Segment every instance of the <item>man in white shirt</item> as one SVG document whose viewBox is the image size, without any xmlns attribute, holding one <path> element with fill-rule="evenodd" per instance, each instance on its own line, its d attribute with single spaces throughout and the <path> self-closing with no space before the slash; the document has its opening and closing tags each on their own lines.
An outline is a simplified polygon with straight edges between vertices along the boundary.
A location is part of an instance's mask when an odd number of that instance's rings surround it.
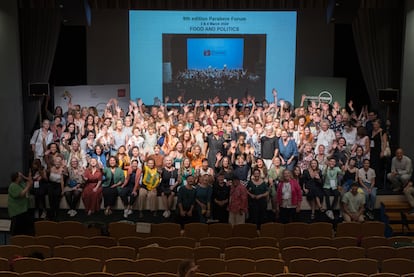
<svg viewBox="0 0 414 277">
<path fill-rule="evenodd" d="M 365 196 L 361 193 L 358 192 L 358 190 L 359 186 L 357 182 L 354 182 L 351 187 L 351 190 L 347 192 L 343 195 L 342 202 L 344 207 L 344 211 L 343 216 L 345 221 L 348 222 L 363 222 L 365 221 L 364 216 Z"/>
<path fill-rule="evenodd" d="M 399 148 L 395 151 L 395 156 L 392 160 L 391 167 L 391 172 L 387 174 L 388 180 L 392 183 L 392 187 L 394 192 L 400 192 L 406 185 L 410 179 L 412 174 L 412 162 L 410 158 L 404 155 L 403 149 Z"/>
<path fill-rule="evenodd" d="M 237 132 L 238 134 L 243 133 L 245 134 L 245 138 L 247 142 L 251 137 L 254 131 L 249 125 L 248 127 L 248 122 L 246 118 L 242 118 L 241 117 L 239 126 L 237 126 Z"/>
<path fill-rule="evenodd" d="M 48 145 L 53 142 L 53 134 L 50 130 L 50 121 L 46 119 L 42 121 L 42 126 L 41 128 L 36 130 L 31 138 L 30 142 L 32 150 L 34 154 L 34 159 L 40 159 L 42 164 L 42 165 L 46 167 L 46 164 L 43 158 Z"/>
<path fill-rule="evenodd" d="M 324 145 L 325 147 L 325 154 L 328 154 L 334 141 L 336 138 L 334 131 L 331 129 L 329 129 L 329 121 L 327 120 L 323 120 L 320 126 L 321 128 L 316 141 L 315 153 L 317 153 L 318 146 L 320 145 Z"/>
</svg>

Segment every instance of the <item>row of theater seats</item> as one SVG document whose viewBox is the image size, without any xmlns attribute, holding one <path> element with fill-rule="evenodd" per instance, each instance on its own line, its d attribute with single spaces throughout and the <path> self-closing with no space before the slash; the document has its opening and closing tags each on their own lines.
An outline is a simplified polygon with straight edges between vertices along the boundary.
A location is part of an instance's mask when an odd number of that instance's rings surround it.
<svg viewBox="0 0 414 277">
<path fill-rule="evenodd" d="M 414 247 L 406 247 L 396 248 L 388 246 L 378 246 L 365 249 L 361 247 L 350 247 L 336 248 L 328 246 L 321 246 L 310 248 L 298 246 L 291 246 L 293 247 L 288 247 L 282 250 L 281 255 L 282 258 L 288 265 L 292 259 L 305 258 L 320 260 L 331 258 L 340 258 L 348 260 L 362 258 L 368 258 L 376 261 L 380 263 L 386 259 L 397 258 L 409 259 L 410 260 L 414 259 Z"/>
<path fill-rule="evenodd" d="M 138 252 L 134 247 L 122 246 L 105 247 L 96 245 L 80 247 L 68 245 L 55 246 L 53 249 L 48 246 L 36 245 L 31 245 L 22 247 L 11 245 L 6 246 L 0 246 L 0 256 L 5 259 L 9 259 L 16 255 L 23 256 L 32 256 L 33 253 L 40 253 L 45 258 L 55 257 L 71 259 L 90 257 L 104 261 L 113 258 L 139 259 L 152 258 L 156 258 L 164 260 L 171 259 L 190 259 L 199 260 L 205 258 L 229 259 L 238 258 L 248 258 L 256 260 L 267 258 L 280 259 L 279 248 L 266 246 L 251 248 L 237 246 L 225 248 L 223 252 L 220 248 L 208 246 L 200 246 L 195 248 L 183 246 L 162 247 L 150 245 L 146 247 L 139 248 Z M 242 253 L 239 251 L 245 251 Z"/>
<path fill-rule="evenodd" d="M 31 258 L 23 258 L 15 261 L 13 268 L 15 272 L 21 273 L 29 271 L 44 271 L 50 273 L 55 273 L 59 272 L 64 268 L 69 271 L 85 274 L 92 272 L 97 272 L 102 271 L 113 274 L 118 274 L 124 272 L 136 272 L 147 275 L 158 271 L 161 272 L 176 273 L 178 266 L 182 259 L 171 259 L 167 260 L 153 259 L 144 259 L 140 260 L 122 259 L 118 258 L 114 259 L 110 259 L 104 262 L 90 258 L 69 259 L 55 258 L 49 258 L 42 260 Z M 219 263 L 214 259 L 199 260 L 200 272 L 211 274 L 221 272 L 231 272 L 241 274 L 256 272 L 271 274 L 283 273 L 285 270 L 283 261 L 271 259 L 267 259 L 255 261 L 244 259 L 235 259 L 227 261 L 219 260 Z"/>
<path fill-rule="evenodd" d="M 338 248 L 348 246 L 358 246 L 362 247 L 366 249 L 373 247 L 380 246 L 390 246 L 394 247 L 401 246 L 408 246 L 412 245 L 413 237 L 407 236 L 396 236 L 387 238 L 383 236 L 366 236 L 364 237 L 337 237 L 333 238 L 319 237 L 308 238 L 294 237 L 290 237 L 282 238 L 278 243 L 279 248 L 282 249 L 293 246 L 300 246 L 312 248 L 318 246 L 330 246 Z"/>
<path fill-rule="evenodd" d="M 62 272 L 51 274 L 46 272 L 34 271 L 22 273 L 21 274 L 13 272 L 7 271 L 0 271 L 0 277 L 48 277 L 52 276 L 59 277 L 175 277 L 178 275 L 174 273 L 159 272 L 146 275 L 144 274 L 133 272 L 129 272 L 117 274 L 113 274 L 104 272 L 95 272 L 84 274 L 72 272 Z M 365 274 L 357 273 L 345 273 L 336 275 L 328 273 L 314 273 L 305 275 L 296 273 L 282 273 L 274 275 L 263 273 L 254 273 L 242 274 L 244 275 L 228 272 L 220 272 L 222 273 L 211 274 L 211 275 L 203 273 L 197 273 L 195 277 L 413 277 L 414 273 L 412 273 L 401 275 L 393 273 L 377 273 L 369 275 Z"/>
<path fill-rule="evenodd" d="M 366 276 L 383 271 L 382 274 L 394 272 L 399 275 L 414 271 L 412 260 L 414 256 L 411 247 L 396 248 L 392 247 L 395 243 L 411 243 L 412 237 L 403 237 L 388 239 L 384 237 L 384 226 L 382 222 L 352 223 L 342 223 L 337 225 L 335 231 L 331 223 L 291 223 L 284 225 L 276 223 L 263 224 L 259 231 L 254 224 L 245 224 L 233 226 L 226 224 L 213 224 L 209 225 L 197 223 L 188 224 L 182 229 L 180 225 L 172 223 L 137 225 L 124 222 L 110 223 L 106 231 L 109 236 L 98 236 L 103 231 L 101 226 L 92 226 L 72 221 L 61 222 L 39 221 L 35 225 L 36 237 L 18 236 L 10 238 L 13 245 L 3 246 L 12 248 L 8 254 L 20 252 L 24 255 L 39 249 L 47 259 L 59 259 L 71 264 L 81 264 L 84 259 L 95 260 L 103 274 L 115 274 L 132 270 L 147 275 L 163 270 L 174 274 L 179 262 L 184 258 L 193 258 L 200 265 L 201 271 L 200 276 L 206 274 L 213 275 L 226 272 L 235 276 L 241 276 L 249 273 L 274 275 L 279 274 L 304 276 L 313 273 L 323 274 L 362 273 Z M 147 273 L 141 272 L 143 261 L 153 264 Z M 364 264 L 364 270 L 356 270 L 352 267 L 357 263 Z M 389 264 L 396 264 L 399 271 L 391 270 Z M 410 259 L 394 259 L 399 256 L 406 257 Z M 72 266 L 60 267 L 59 273 L 63 267 L 71 270 Z M 0 254 L 7 252 L 2 246 Z M 113 270 L 117 267 L 121 268 L 119 273 Z M 169 271 L 163 268 L 168 265 L 170 266 Z M 313 269 L 305 272 L 306 267 Z M 24 271 L 29 270 L 25 264 Z M 259 269 L 262 264 L 267 265 Z M 406 272 L 400 269 L 411 270 Z M 387 253 L 381 257 L 381 253 Z M 328 270 L 328 264 L 332 269 Z"/>
<path fill-rule="evenodd" d="M 382 261 L 380 267 L 375 259 L 360 259 L 348 260 L 336 258 L 323 259 L 319 261 L 315 259 L 306 259 L 302 258 L 292 260 L 287 267 L 282 260 L 274 259 L 263 259 L 259 260 L 241 259 L 222 260 L 222 259 L 207 258 L 196 261 L 199 266 L 200 272 L 211 275 L 216 273 L 229 272 L 242 275 L 250 273 L 262 273 L 273 275 L 287 272 L 306 275 L 314 273 L 327 273 L 337 275 L 347 273 L 359 273 L 369 275 L 377 273 L 394 273 L 400 275 L 406 274 L 414 272 L 414 261 L 409 259 L 393 258 Z M 20 274 L 29 271 L 40 271 L 52 274 L 64 271 L 74 272 L 84 274 L 94 272 L 104 272 L 113 274 L 117 274 L 127 272 L 136 272 L 147 275 L 157 272 L 161 272 L 176 273 L 178 266 L 182 259 L 172 259 L 168 260 L 150 259 L 135 260 L 122 258 L 114 258 L 103 261 L 91 258 L 66 259 L 62 258 L 47 258 L 42 260 L 34 258 L 24 257 L 15 260 L 12 268 L 6 268 L 6 270 L 12 270 Z M 0 260 L 2 265 L 5 260 Z"/>
<path fill-rule="evenodd" d="M 329 273 L 337 275 L 345 273 L 355 273 L 374 274 L 378 272 L 387 273 L 392 273 L 400 275 L 408 274 L 414 272 L 414 261 L 410 259 L 394 258 L 384 260 L 379 264 L 377 260 L 371 259 L 362 259 L 348 260 L 337 258 L 324 259 L 320 261 L 308 258 L 300 258 L 290 261 L 288 266 L 289 272 L 302 274 L 321 273 Z"/>
<path fill-rule="evenodd" d="M 292 246 L 314 247 L 319 246 L 332 246 L 338 248 L 346 246 L 361 246 L 365 248 L 376 246 L 392 246 L 396 244 L 410 244 L 412 241 L 412 237 L 400 236 L 392 237 L 388 238 L 376 236 L 370 236 L 361 238 L 349 237 L 337 237 L 333 238 L 321 237 L 304 238 L 296 237 L 288 237 L 278 240 L 272 237 L 256 237 L 252 238 L 242 237 L 231 237 L 227 238 L 217 237 L 207 237 L 203 238 L 198 241 L 193 238 L 185 237 L 175 237 L 171 238 L 161 237 L 142 237 L 130 236 L 117 239 L 113 237 L 105 236 L 95 236 L 91 237 L 81 236 L 75 236 L 61 237 L 49 235 L 37 236 L 17 235 L 10 238 L 9 244 L 20 246 L 35 245 L 46 245 L 52 247 L 60 245 L 70 245 L 82 247 L 89 245 L 98 245 L 108 247 L 120 245 L 123 246 L 130 246 L 138 249 L 147 245 L 156 243 L 160 246 L 164 247 L 177 246 L 186 246 L 190 247 L 203 246 L 214 246 L 222 249 L 232 246 L 241 246 L 252 247 L 267 246 L 278 247 L 281 249 Z"/>
<path fill-rule="evenodd" d="M 231 237 L 227 238 L 217 237 L 209 237 L 201 238 L 198 242 L 196 239 L 182 236 L 170 238 L 162 237 L 140 237 L 132 236 L 117 238 L 106 236 L 95 236 L 91 237 L 81 236 L 73 236 L 61 237 L 49 235 L 35 236 L 17 235 L 10 238 L 9 244 L 18 246 L 39 245 L 44 245 L 52 247 L 60 245 L 71 245 L 81 247 L 91 245 L 97 245 L 107 247 L 118 246 L 130 246 L 137 250 L 142 247 L 152 244 L 157 244 L 162 247 L 179 246 L 197 247 L 198 246 L 213 246 L 222 249 L 233 246 L 257 247 L 264 246 L 277 247 L 282 250 L 288 247 L 299 246 L 310 248 L 320 246 L 331 246 L 337 248 L 349 246 L 359 246 L 366 249 L 377 246 L 413 246 L 413 237 L 405 236 L 398 236 L 387 238 L 380 236 L 368 236 L 359 238 L 353 237 L 337 237 L 333 238 L 325 237 L 313 237 L 309 238 L 295 237 L 286 237 L 279 240 L 273 237 L 256 237 L 252 238 L 244 237 Z"/>
<path fill-rule="evenodd" d="M 336 226 L 336 233 L 331 223 L 322 222 L 310 223 L 296 222 L 287 224 L 273 223 L 263 224 L 258 231 L 256 225 L 247 223 L 233 226 L 228 224 L 222 223 L 210 224 L 194 223 L 186 224 L 182 230 L 180 224 L 170 223 L 162 223 L 158 224 L 140 223 L 134 224 L 126 222 L 113 222 L 108 225 L 108 231 L 110 236 L 117 238 L 132 236 L 145 237 L 164 237 L 171 238 L 181 236 L 185 236 L 199 240 L 206 237 L 256 237 L 260 236 L 273 237 L 279 240 L 285 237 L 301 237 L 305 238 L 316 237 L 335 237 L 350 236 L 354 237 L 375 236 L 384 236 L 384 223 L 380 222 L 352 223 L 341 223 Z M 94 236 L 102 233 L 102 226 L 97 227 L 83 224 L 79 222 L 73 221 L 54 222 L 52 221 L 39 221 L 35 223 L 35 232 L 37 236 L 44 235 L 52 235 L 63 237 L 77 235 Z"/>
<path fill-rule="evenodd" d="M 171 259 L 193 259 L 197 261 L 201 259 L 208 258 L 227 260 L 238 258 L 244 258 L 254 260 L 258 260 L 267 258 L 282 259 L 288 266 L 291 260 L 299 258 L 308 258 L 317 260 L 321 260 L 331 258 L 352 259 L 367 258 L 372 259 L 380 263 L 384 260 L 394 258 L 414 259 L 414 247 L 410 246 L 396 248 L 389 246 L 377 246 L 366 249 L 356 246 L 348 246 L 337 248 L 330 246 L 318 246 L 310 248 L 301 246 L 293 246 L 284 248 L 280 252 L 279 248 L 270 246 L 249 247 L 243 246 L 230 246 L 223 249 L 212 246 L 199 246 L 195 247 L 181 246 L 161 247 L 156 244 L 152 244 L 138 249 L 127 246 L 118 246 L 106 247 L 98 245 L 91 245 L 82 247 L 71 245 L 59 245 L 52 248 L 45 245 L 29 245 L 25 246 L 9 245 L 4 245 L 0 246 L 0 258 L 9 259 L 16 255 L 23 256 L 30 256 L 34 253 L 39 253 L 45 258 L 55 257 L 71 259 L 82 258 L 94 258 L 103 261 L 113 258 L 124 258 L 132 260 L 150 258 L 155 258 L 164 260 Z"/>
<path fill-rule="evenodd" d="M 228 272 L 224 272 L 208 275 L 210 274 L 200 273 L 200 272 L 196 274 L 196 277 L 413 277 L 414 273 L 405 274 L 401 275 L 393 273 L 377 273 L 368 275 L 360 273 L 345 273 L 336 275 L 328 273 L 314 273 L 305 275 L 296 273 L 282 273 L 273 275 L 264 273 L 254 273 L 242 274 L 244 275 Z M 178 275 L 174 273 L 160 272 L 145 275 L 140 273 L 133 272 L 129 272 L 117 274 L 114 274 L 102 272 L 95 272 L 91 273 L 83 274 L 72 272 L 61 272 L 53 274 L 45 272 L 34 271 L 30 272 L 21 273 L 21 274 L 13 272 L 7 271 L 0 271 L 0 277 L 47 277 L 51 276 L 62 277 L 175 277 Z"/>
</svg>

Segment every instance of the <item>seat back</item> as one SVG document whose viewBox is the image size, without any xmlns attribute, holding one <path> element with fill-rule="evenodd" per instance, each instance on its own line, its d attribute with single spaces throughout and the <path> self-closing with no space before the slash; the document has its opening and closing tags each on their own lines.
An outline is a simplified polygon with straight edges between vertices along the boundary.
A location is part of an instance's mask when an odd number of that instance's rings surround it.
<svg viewBox="0 0 414 277">
<path fill-rule="evenodd" d="M 254 238 L 258 236 L 257 225 L 252 223 L 245 223 L 243 224 L 238 224 L 233 226 L 232 231 L 232 235 L 235 237 L 241 237 Z"/>
<path fill-rule="evenodd" d="M 309 258 L 299 258 L 295 259 L 292 259 L 289 264 L 288 266 L 289 270 L 289 272 L 294 273 L 305 274 L 303 275 L 320 272 L 319 264 L 320 266 L 320 264 L 318 260 Z"/>
<path fill-rule="evenodd" d="M 106 260 L 105 265 L 106 272 L 114 274 L 116 274 L 124 272 L 140 272 L 136 262 L 135 260 L 120 258 L 114 258 L 112 259 Z"/>
<path fill-rule="evenodd" d="M 226 266 L 226 271 L 229 272 L 240 274 L 244 274 L 251 273 L 255 272 L 255 261 L 254 261 L 250 259 L 240 258 L 236 258 L 238 259 L 225 260 Z"/>
<path fill-rule="evenodd" d="M 256 271 L 258 272 L 265 273 L 273 275 L 281 273 L 285 272 L 284 271 L 285 264 L 283 260 L 279 259 L 267 258 L 263 259 L 260 259 L 255 261 Z"/>
<path fill-rule="evenodd" d="M 181 227 L 179 224 L 173 223 L 161 223 L 157 224 L 152 224 L 151 227 L 151 236 L 157 237 L 155 236 L 162 237 L 171 238 L 181 236 Z"/>
<path fill-rule="evenodd" d="M 102 261 L 98 259 L 82 257 L 83 258 L 76 258 L 72 260 L 71 267 L 71 271 L 79 273 L 84 274 L 92 272 L 101 272 L 103 269 L 103 263 Z"/>
<path fill-rule="evenodd" d="M 23 257 L 19 258 L 14 261 L 13 268 L 15 272 L 20 273 L 31 271 L 43 271 L 43 264 L 41 259 L 34 258 L 28 257 Z"/>
<path fill-rule="evenodd" d="M 214 223 L 216 224 L 211 224 L 208 226 L 209 236 L 212 237 L 216 237 L 229 238 L 233 236 L 233 229 L 232 225 L 225 223 Z"/>
<path fill-rule="evenodd" d="M 206 259 L 201 259 L 197 261 L 197 263 L 199 266 L 200 272 L 210 274 L 210 275 L 216 273 L 225 272 L 226 270 L 226 268 L 225 261 L 221 259 L 211 258 L 204 258 Z"/>
<path fill-rule="evenodd" d="M 198 223 L 191 223 L 185 224 L 184 229 L 184 236 L 187 237 L 192 238 L 198 241 L 202 238 L 210 236 L 209 235 L 208 225 L 207 224 L 196 222 Z"/>
<path fill-rule="evenodd" d="M 358 259 L 353 259 L 349 261 L 349 271 L 351 272 L 355 272 L 369 275 L 377 273 L 379 269 L 379 265 L 377 260 L 373 259 L 365 258 L 356 258 Z"/>
</svg>

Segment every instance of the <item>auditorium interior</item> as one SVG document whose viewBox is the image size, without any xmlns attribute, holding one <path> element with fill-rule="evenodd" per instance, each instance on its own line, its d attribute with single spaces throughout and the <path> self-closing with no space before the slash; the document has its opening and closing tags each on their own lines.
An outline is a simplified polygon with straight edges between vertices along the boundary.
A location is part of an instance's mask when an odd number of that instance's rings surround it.
<svg viewBox="0 0 414 277">
<path fill-rule="evenodd" d="M 309 76 L 319 78 L 343 78 L 345 85 L 344 104 L 352 100 L 357 111 L 364 106 L 376 111 L 387 125 L 392 152 L 401 147 L 408 157 L 414 158 L 413 130 L 414 118 L 410 111 L 414 106 L 414 1 L 406 0 L 122 0 L 0 0 L 0 7 L 0 108 L 0 115 L 3 119 L 1 131 L 4 158 L 0 162 L 0 276 L 176 276 L 181 262 L 189 259 L 195 262 L 197 270 L 184 276 L 245 277 L 317 277 L 383 277 L 414 276 L 413 214 L 407 214 L 409 207 L 404 195 L 390 192 L 379 193 L 375 207 L 375 220 L 362 223 L 347 223 L 318 214 L 316 220 L 310 220 L 310 206 L 304 201 L 296 223 L 281 224 L 273 221 L 274 215 L 270 210 L 267 215 L 268 221 L 259 228 L 255 224 L 246 223 L 241 226 L 217 223 L 206 224 L 196 223 L 180 226 L 173 218 L 153 217 L 148 211 L 142 219 L 124 220 L 122 202 L 118 200 L 113 215 L 109 218 L 101 213 L 90 217 L 82 213 L 74 219 L 65 213 L 68 208 L 63 196 L 57 222 L 35 220 L 33 236 L 12 237 L 8 232 L 10 222 L 7 210 L 7 192 L 11 172 L 20 171 L 25 172 L 29 166 L 30 146 L 29 142 L 34 130 L 38 128 L 45 96 L 31 95 L 29 83 L 48 83 L 53 104 L 53 87 L 80 86 L 94 86 L 130 83 L 129 12 L 134 10 L 157 11 L 295 11 L 297 16 L 294 78 L 297 82 Z M 42 259 L 26 260 L 20 258 L 33 253 L 41 254 Z M 9 269 L 12 262 L 15 270 Z"/>
</svg>

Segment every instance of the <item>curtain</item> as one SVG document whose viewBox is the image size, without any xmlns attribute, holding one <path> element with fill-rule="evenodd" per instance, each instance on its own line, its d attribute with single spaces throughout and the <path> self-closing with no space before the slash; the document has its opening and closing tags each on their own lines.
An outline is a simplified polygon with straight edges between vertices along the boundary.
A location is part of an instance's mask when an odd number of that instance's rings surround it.
<svg viewBox="0 0 414 277">
<path fill-rule="evenodd" d="M 291 9 L 314 8 L 326 8 L 329 1 L 327 0 L 308 0 L 304 1 L 292 0 L 87 0 L 92 8 L 106 9 L 110 8 L 131 9 L 151 9 L 158 10 L 156 9 L 186 10 L 203 10 L 226 9 Z"/>
<path fill-rule="evenodd" d="M 401 49 L 402 31 L 401 12 L 398 8 L 390 9 L 360 9 L 352 25 L 353 34 L 357 53 L 362 73 L 369 95 L 372 108 L 379 110 L 380 103 L 377 90 L 387 88 L 399 88 L 401 64 Z"/>
<path fill-rule="evenodd" d="M 29 145 L 29 140 L 34 129 L 39 128 L 39 121 L 41 113 L 40 105 L 44 99 L 41 97 L 30 97 L 28 94 L 28 84 L 36 82 L 48 83 L 53 63 L 57 43 L 61 24 L 61 14 L 59 8 L 36 8 L 26 7 L 20 9 L 20 15 L 19 13 L 20 23 L 21 47 L 22 81 L 23 104 L 24 110 L 24 123 L 25 145 Z"/>
</svg>

